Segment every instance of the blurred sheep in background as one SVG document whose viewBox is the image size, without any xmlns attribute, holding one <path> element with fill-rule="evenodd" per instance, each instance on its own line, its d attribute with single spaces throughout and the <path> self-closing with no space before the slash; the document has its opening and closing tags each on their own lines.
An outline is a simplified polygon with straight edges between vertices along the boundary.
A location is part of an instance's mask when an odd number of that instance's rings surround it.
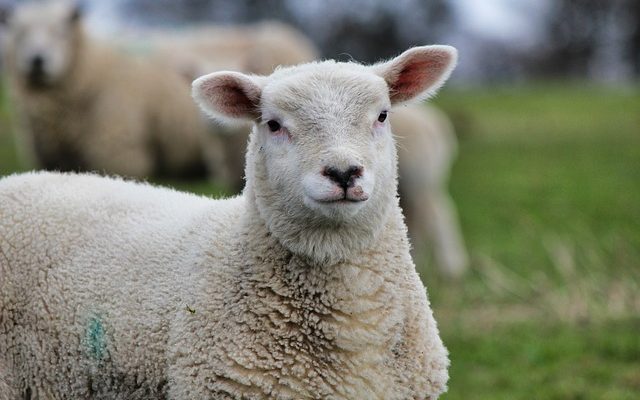
<svg viewBox="0 0 640 400">
<path fill-rule="evenodd" d="M 207 169 L 202 150 L 202 142 L 209 128 L 189 95 L 183 78 L 161 60 L 147 61 L 116 52 L 107 45 L 93 39 L 84 32 L 81 9 L 67 1 L 20 4 L 9 18 L 5 53 L 9 87 L 14 105 L 22 150 L 36 167 L 52 170 L 96 171 L 133 177 L 205 175 Z M 211 166 L 221 160 L 210 161 Z"/>
<path fill-rule="evenodd" d="M 155 59 L 159 59 L 169 63 L 176 73 L 184 77 L 186 83 L 185 90 L 190 92 L 190 84 L 197 77 L 214 71 L 233 70 L 256 74 L 269 75 L 277 66 L 288 66 L 311 61 L 319 58 L 319 53 L 313 44 L 300 32 L 281 23 L 273 22 L 263 22 L 249 25 L 233 26 L 200 25 L 182 29 L 157 29 L 135 30 L 116 39 L 115 44 L 129 52 L 140 52 Z M 220 153 L 224 154 L 225 171 L 230 171 L 222 175 L 214 175 L 210 177 L 237 193 L 244 188 L 244 159 L 250 124 L 240 124 L 232 128 L 223 126 L 210 121 L 215 141 L 204 146 L 204 151 L 212 153 L 211 158 L 216 159 Z"/>
<path fill-rule="evenodd" d="M 457 141 L 451 121 L 442 111 L 431 105 L 414 105 L 397 109 L 391 116 L 391 122 L 398 146 L 400 200 L 414 250 L 413 255 L 417 263 L 425 259 L 430 248 L 433 253 L 433 258 L 442 275 L 448 278 L 458 278 L 467 270 L 469 259 L 460 228 L 456 209 L 447 189 L 451 167 L 457 155 Z"/>
<path fill-rule="evenodd" d="M 126 45 L 138 46 L 155 55 L 170 62 L 190 81 L 205 73 L 222 70 L 237 70 L 257 74 L 270 74 L 277 66 L 289 66 L 318 59 L 320 54 L 313 43 L 300 32 L 285 24 L 273 21 L 252 24 L 232 26 L 198 25 L 182 29 L 150 29 L 137 32 L 137 37 L 127 39 Z"/>
</svg>

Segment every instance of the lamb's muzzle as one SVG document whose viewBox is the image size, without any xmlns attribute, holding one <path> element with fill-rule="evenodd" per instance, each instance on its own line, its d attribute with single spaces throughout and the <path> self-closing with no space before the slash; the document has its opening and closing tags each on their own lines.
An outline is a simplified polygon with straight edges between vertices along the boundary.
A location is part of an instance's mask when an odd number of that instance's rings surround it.
<svg viewBox="0 0 640 400">
<path fill-rule="evenodd" d="M 322 175 L 327 177 L 336 183 L 346 191 L 349 188 L 354 186 L 354 181 L 358 178 L 362 176 L 363 172 L 363 166 L 358 166 L 352 165 L 343 171 L 338 168 L 332 167 L 325 167 L 323 170 Z"/>
</svg>

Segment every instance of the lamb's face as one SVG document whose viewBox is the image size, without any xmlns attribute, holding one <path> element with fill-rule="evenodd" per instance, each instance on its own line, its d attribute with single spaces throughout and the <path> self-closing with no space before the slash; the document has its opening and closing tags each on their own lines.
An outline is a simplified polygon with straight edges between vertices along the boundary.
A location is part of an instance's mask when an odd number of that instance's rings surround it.
<svg viewBox="0 0 640 400">
<path fill-rule="evenodd" d="M 77 46 L 79 11 L 77 7 L 65 2 L 47 2 L 43 3 L 28 3 L 16 9 L 14 14 L 9 19 L 9 33 L 7 39 L 10 62 L 21 80 L 33 88 L 41 88 L 54 85 L 67 75 L 72 64 Z"/>
<path fill-rule="evenodd" d="M 371 209 L 375 198 L 386 192 L 395 196 L 395 162 L 394 143 L 387 119 L 391 106 L 386 82 L 365 67 L 354 65 L 339 69 L 333 64 L 320 64 L 309 70 L 291 71 L 281 78 L 276 77 L 263 88 L 261 106 L 261 119 L 256 128 L 256 140 L 260 143 L 268 185 L 287 199 L 286 205 L 293 209 L 303 208 L 305 213 L 312 213 L 337 222 L 348 222 L 357 214 Z"/>
<path fill-rule="evenodd" d="M 448 46 L 426 46 L 411 49 L 391 61 L 368 67 L 353 63 L 320 62 L 276 70 L 270 77 L 249 76 L 233 72 L 218 72 L 197 79 L 193 85 L 195 98 L 206 112 L 222 120 L 250 119 L 255 122 L 248 149 L 246 193 L 255 206 L 270 232 L 290 251 L 307 257 L 317 264 L 333 263 L 350 258 L 354 253 L 371 245 L 384 226 L 393 207 L 397 207 L 396 190 L 396 156 L 394 143 L 386 116 L 392 105 L 430 95 L 446 80 L 455 63 L 456 51 Z"/>
</svg>

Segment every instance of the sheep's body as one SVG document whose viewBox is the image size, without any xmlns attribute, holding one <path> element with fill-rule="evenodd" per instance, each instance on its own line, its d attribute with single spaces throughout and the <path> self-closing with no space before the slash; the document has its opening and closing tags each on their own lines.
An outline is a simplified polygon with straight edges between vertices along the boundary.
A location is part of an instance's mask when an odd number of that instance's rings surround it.
<svg viewBox="0 0 640 400">
<path fill-rule="evenodd" d="M 182 81 L 177 75 L 172 78 L 171 70 L 157 65 L 146 65 L 144 61 L 129 59 L 94 43 L 82 71 L 77 71 L 73 82 L 69 82 L 59 90 L 44 93 L 27 91 L 15 85 L 14 97 L 21 119 L 21 134 L 26 135 L 38 166 L 48 169 L 73 170 L 95 170 L 135 177 L 145 177 L 153 175 L 173 175 L 178 176 L 205 175 L 206 167 L 201 150 L 201 137 L 207 133 L 206 125 L 189 97 Z"/>
<path fill-rule="evenodd" d="M 218 217 L 224 218 L 225 205 L 235 201 L 217 202 L 161 189 L 87 175 L 81 176 L 40 173 L 6 178 L 1 182 L 0 197 L 0 287 L 4 297 L 0 303 L 0 365 L 9 365 L 9 371 L 16 371 L 21 393 L 29 388 L 36 396 L 45 397 L 53 393 L 64 393 L 73 398 L 82 398 L 97 394 L 114 398 L 161 398 L 166 392 L 167 345 L 171 324 L 180 312 L 185 312 L 190 293 L 181 293 L 192 269 L 203 256 L 195 242 L 210 229 L 212 244 L 222 234 L 230 232 L 229 226 L 220 227 L 214 218 L 203 218 L 211 208 L 216 208 Z M 188 241 L 192 250 L 183 252 Z M 31 334 L 12 336 L 19 331 Z M 22 361 L 22 368 L 14 368 Z"/>
<path fill-rule="evenodd" d="M 432 249 L 436 263 L 442 273 L 448 277 L 458 277 L 467 269 L 468 257 L 460 229 L 454 203 L 449 196 L 447 188 L 450 170 L 457 153 L 457 144 L 452 125 L 447 116 L 435 107 L 422 105 L 406 107 L 397 109 L 392 116 L 392 126 L 398 142 L 399 174 L 399 189 L 402 205 L 413 246 L 418 259 L 424 259 L 428 246 Z"/>
<path fill-rule="evenodd" d="M 234 26 L 224 26 L 206 25 L 178 30 L 157 30 L 136 32 L 117 39 L 117 45 L 134 52 L 139 52 L 167 63 L 190 82 L 204 73 L 219 70 L 235 70 L 247 73 L 262 74 L 270 74 L 277 66 L 289 66 L 313 61 L 319 57 L 319 52 L 310 40 L 294 28 L 278 22 L 271 21 L 254 24 Z M 244 171 L 246 146 L 251 124 L 243 124 L 231 127 L 224 127 L 212 122 L 211 132 L 214 137 L 203 148 L 209 160 L 221 160 L 212 171 L 210 178 L 239 193 L 244 186 Z"/>
<path fill-rule="evenodd" d="M 254 124 L 247 151 L 247 185 L 241 197 L 218 201 L 115 179 L 55 173 L 33 173 L 0 179 L 0 380 L 10 387 L 6 399 L 26 397 L 64 398 L 279 399 L 434 399 L 446 389 L 448 360 L 422 284 L 410 256 L 406 230 L 398 203 L 395 143 L 386 118 L 389 106 L 432 93 L 446 80 L 455 62 L 455 50 L 442 46 L 417 47 L 388 62 L 369 67 L 351 63 L 322 62 L 279 70 L 267 78 L 221 71 L 194 81 L 194 97 L 208 113 L 222 117 L 265 120 Z"/>
<path fill-rule="evenodd" d="M 55 2 L 51 5 L 29 4 L 17 9 L 7 40 L 7 70 L 14 107 L 19 117 L 16 121 L 27 158 L 41 168 L 56 170 L 92 170 L 137 177 L 146 177 L 152 175 L 187 176 L 193 175 L 206 176 L 207 167 L 214 169 L 222 163 L 221 157 L 205 159 L 202 150 L 203 137 L 208 133 L 207 123 L 193 103 L 183 78 L 168 65 L 122 54 L 88 36 L 79 21 L 71 24 Z M 64 60 L 65 64 L 48 83 L 31 83 L 29 65 L 22 55 L 38 51 L 37 44 L 20 42 L 20 31 L 41 33 L 50 28 L 49 37 L 60 49 L 48 48 L 42 57 Z M 56 40 L 56 32 L 61 30 L 67 35 Z"/>
<path fill-rule="evenodd" d="M 270 74 L 277 66 L 288 66 L 312 61 L 318 58 L 318 52 L 313 43 L 300 32 L 289 26 L 278 22 L 263 22 L 258 24 L 234 26 L 215 26 L 207 25 L 179 30 L 142 31 L 138 34 L 120 41 L 122 46 L 154 55 L 160 59 L 168 60 L 175 69 L 190 80 L 194 79 L 204 73 L 219 70 L 235 70 L 247 73 Z"/>
<path fill-rule="evenodd" d="M 248 398 L 366 398 L 407 399 L 411 393 L 440 393 L 446 381 L 446 353 L 437 335 L 426 297 L 408 254 L 405 228 L 394 217 L 374 248 L 354 260 L 325 269 L 313 268 L 281 247 L 256 220 L 242 196 L 227 200 L 212 200 L 143 185 L 87 175 L 81 176 L 40 173 L 9 177 L 0 181 L 0 344 L 0 373 L 5 365 L 20 396 L 28 390 L 38 397 L 64 393 L 73 399 L 94 396 L 128 399 L 169 398 L 239 398 L 241 392 Z M 427 377 L 401 376 L 398 371 L 419 371 L 421 365 L 429 365 L 435 373 Z M 416 347 L 429 351 L 416 354 Z"/>
</svg>

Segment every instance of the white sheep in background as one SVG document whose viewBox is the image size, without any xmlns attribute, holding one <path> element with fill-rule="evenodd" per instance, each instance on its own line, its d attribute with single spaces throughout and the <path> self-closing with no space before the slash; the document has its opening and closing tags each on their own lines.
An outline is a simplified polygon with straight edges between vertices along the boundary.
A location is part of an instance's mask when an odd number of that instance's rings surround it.
<svg viewBox="0 0 640 400">
<path fill-rule="evenodd" d="M 247 73 L 269 75 L 277 66 L 289 66 L 313 61 L 319 58 L 319 52 L 310 40 L 301 32 L 288 25 L 273 21 L 234 26 L 200 25 L 179 29 L 161 29 L 133 31 L 115 39 L 115 46 L 134 52 L 141 52 L 150 57 L 168 62 L 176 72 L 185 77 L 189 84 L 200 75 L 214 71 L 231 70 Z M 219 172 L 220 168 L 212 168 L 212 179 L 239 193 L 245 185 L 244 172 L 246 148 L 251 125 L 248 123 L 225 127 L 212 121 L 211 131 L 214 141 L 204 146 L 204 151 L 211 154 L 208 159 L 220 159 L 219 154 L 224 154 L 224 174 Z"/>
<path fill-rule="evenodd" d="M 394 140 L 386 117 L 390 106 L 433 94 L 446 79 L 455 65 L 456 51 L 448 46 L 414 47 L 393 60 L 372 66 L 328 61 L 281 69 L 267 77 L 220 71 L 194 81 L 194 96 L 206 111 L 224 120 L 255 120 L 248 149 L 245 190 L 241 196 L 225 200 L 214 200 L 165 189 L 98 176 L 49 173 L 16 175 L 0 180 L 0 375 L 13 391 L 0 398 L 245 399 L 433 399 L 446 390 L 448 360 L 427 297 L 409 254 L 409 244 L 397 196 L 397 160 Z"/>
<path fill-rule="evenodd" d="M 162 29 L 134 31 L 128 35 L 115 39 L 123 48 L 150 53 L 160 59 L 166 60 L 178 71 L 190 81 L 206 72 L 225 70 L 234 70 L 247 73 L 269 75 L 277 66 L 289 66 L 316 60 L 319 56 L 319 52 L 312 42 L 301 32 L 290 26 L 276 21 L 269 21 L 260 23 L 232 26 L 200 25 L 179 29 Z"/>
<path fill-rule="evenodd" d="M 435 107 L 420 105 L 411 105 L 396 109 L 391 117 L 392 128 L 397 137 L 399 165 L 399 189 L 401 202 L 413 247 L 416 260 L 425 260 L 428 249 L 433 252 L 435 262 L 441 274 L 448 278 L 459 278 L 468 268 L 468 258 L 455 207 L 447 188 L 451 168 L 457 153 L 457 142 L 453 127 L 447 116 Z"/>
<path fill-rule="evenodd" d="M 134 177 L 163 176 L 206 176 L 208 168 L 212 174 L 224 176 L 224 164 L 219 145 L 211 143 L 203 155 L 203 141 L 216 142 L 218 138 L 208 134 L 210 128 L 191 98 L 187 84 L 168 62 L 157 60 L 151 61 L 118 52 L 112 47 L 89 36 L 85 31 L 80 8 L 70 1 L 46 1 L 18 4 L 7 19 L 6 52 L 7 79 L 13 104 L 22 151 L 27 162 L 44 169 L 54 170 L 97 171 Z"/>
</svg>

